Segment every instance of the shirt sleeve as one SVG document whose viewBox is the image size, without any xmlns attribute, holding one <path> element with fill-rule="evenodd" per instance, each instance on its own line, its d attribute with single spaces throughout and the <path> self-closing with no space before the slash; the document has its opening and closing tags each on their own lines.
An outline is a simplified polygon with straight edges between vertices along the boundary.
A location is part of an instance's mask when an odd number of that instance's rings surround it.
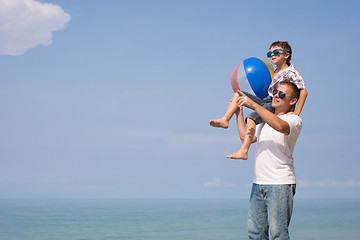
<svg viewBox="0 0 360 240">
<path fill-rule="evenodd" d="M 305 83 L 302 77 L 298 71 L 291 72 L 288 77 L 290 77 L 286 80 L 294 84 L 299 88 L 297 89 L 305 89 Z"/>
<path fill-rule="evenodd" d="M 289 124 L 290 128 L 290 134 L 288 135 L 298 135 L 300 133 L 302 126 L 302 122 L 301 118 L 297 115 L 293 114 L 294 115 L 284 115 L 287 116 L 282 119 L 287 122 Z"/>
</svg>

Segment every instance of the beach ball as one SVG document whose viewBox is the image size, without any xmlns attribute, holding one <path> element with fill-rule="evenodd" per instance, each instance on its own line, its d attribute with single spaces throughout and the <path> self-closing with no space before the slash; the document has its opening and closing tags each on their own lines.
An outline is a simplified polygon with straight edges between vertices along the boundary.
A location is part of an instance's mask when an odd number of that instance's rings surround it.
<svg viewBox="0 0 360 240">
<path fill-rule="evenodd" d="M 270 63 L 260 58 L 255 57 L 251 57 L 244 60 L 237 65 L 234 69 L 231 75 L 231 84 L 234 92 L 239 90 L 244 91 L 257 96 L 262 99 L 268 96 L 268 88 L 273 78 L 274 70 Z"/>
</svg>

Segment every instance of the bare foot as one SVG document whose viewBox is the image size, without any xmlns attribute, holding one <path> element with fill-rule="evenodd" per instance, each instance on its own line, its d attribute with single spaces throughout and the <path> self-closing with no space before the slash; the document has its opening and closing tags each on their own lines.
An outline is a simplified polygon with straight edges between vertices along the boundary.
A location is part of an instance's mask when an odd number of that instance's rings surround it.
<svg viewBox="0 0 360 240">
<path fill-rule="evenodd" d="M 233 154 L 225 156 L 228 158 L 233 159 L 238 159 L 247 160 L 248 158 L 248 153 L 244 151 L 241 148 L 239 151 Z"/>
<path fill-rule="evenodd" d="M 214 120 L 210 120 L 209 124 L 214 127 L 219 127 L 227 129 L 229 124 L 229 123 L 226 119 L 222 118 Z"/>
</svg>

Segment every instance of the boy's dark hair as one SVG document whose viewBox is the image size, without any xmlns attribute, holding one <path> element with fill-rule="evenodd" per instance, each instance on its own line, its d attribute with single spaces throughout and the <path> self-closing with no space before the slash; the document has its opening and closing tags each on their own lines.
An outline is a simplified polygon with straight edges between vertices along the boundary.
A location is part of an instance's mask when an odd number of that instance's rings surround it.
<svg viewBox="0 0 360 240">
<path fill-rule="evenodd" d="M 300 91 L 297 86 L 293 83 L 289 82 L 282 82 L 281 85 L 284 85 L 282 84 L 289 86 L 292 90 L 292 95 L 293 93 L 292 97 L 297 99 L 298 100 L 300 95 Z"/>
<path fill-rule="evenodd" d="M 270 46 L 269 49 L 271 49 L 273 47 L 280 47 L 284 50 L 288 52 L 290 54 L 288 59 L 287 60 L 287 65 L 290 66 L 290 63 L 292 55 L 292 49 L 290 45 L 287 41 L 275 41 L 277 42 L 273 42 Z"/>
</svg>

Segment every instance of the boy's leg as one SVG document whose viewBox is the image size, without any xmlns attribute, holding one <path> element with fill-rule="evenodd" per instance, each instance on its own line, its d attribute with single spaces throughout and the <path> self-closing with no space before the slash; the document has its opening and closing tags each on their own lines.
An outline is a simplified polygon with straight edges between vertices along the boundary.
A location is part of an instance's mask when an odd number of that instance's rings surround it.
<svg viewBox="0 0 360 240">
<path fill-rule="evenodd" d="M 252 143 L 255 142 L 254 140 L 256 125 L 255 121 L 253 119 L 247 118 L 247 129 L 245 137 L 242 145 L 239 151 L 233 154 L 227 156 L 227 158 L 238 159 L 247 160 L 248 158 L 248 151 Z"/>
<path fill-rule="evenodd" d="M 240 159 L 247 160 L 248 158 L 248 151 L 252 143 L 256 142 L 255 133 L 256 129 L 256 125 L 262 123 L 263 121 L 259 115 L 255 112 L 251 112 L 247 118 L 246 117 L 247 129 L 246 134 L 243 141 L 243 144 L 239 151 L 231 155 L 228 155 L 227 158 L 236 159 Z M 274 108 L 272 106 L 272 98 L 270 97 L 266 97 L 261 104 L 263 107 L 271 112 L 274 112 Z"/>
<path fill-rule="evenodd" d="M 239 96 L 238 93 L 235 93 L 229 104 L 228 108 L 226 112 L 222 118 L 213 120 L 210 120 L 209 124 L 214 127 L 228 128 L 229 122 L 232 117 L 234 114 L 238 109 L 238 105 L 236 101 L 236 100 Z"/>
<path fill-rule="evenodd" d="M 239 93 L 235 91 L 234 95 L 229 104 L 229 106 L 224 116 L 221 118 L 213 120 L 210 120 L 209 124 L 214 127 L 228 128 L 229 122 L 232 117 L 234 114 L 238 109 L 238 105 L 236 101 L 236 100 L 239 96 Z M 250 99 L 259 104 L 262 105 L 264 100 L 257 97 L 257 96 L 250 94 L 246 92 L 243 92 L 244 94 L 250 98 Z"/>
</svg>

